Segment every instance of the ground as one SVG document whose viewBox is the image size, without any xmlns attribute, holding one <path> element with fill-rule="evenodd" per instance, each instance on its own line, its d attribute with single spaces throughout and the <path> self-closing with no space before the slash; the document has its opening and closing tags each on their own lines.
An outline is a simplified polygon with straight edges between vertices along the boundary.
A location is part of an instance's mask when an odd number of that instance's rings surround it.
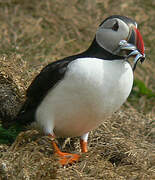
<svg viewBox="0 0 155 180">
<path fill-rule="evenodd" d="M 48 63 L 67 56 L 78 53 L 88 48 L 94 36 L 97 27 L 103 19 L 110 15 L 117 14 L 128 16 L 134 19 L 138 22 L 140 31 L 143 37 L 145 45 L 146 60 L 143 64 L 139 64 L 135 72 L 135 80 L 133 90 L 128 100 L 124 106 L 110 118 L 105 121 L 99 128 L 91 133 L 89 139 L 89 152 L 82 156 L 80 162 L 68 167 L 61 167 L 58 163 L 57 157 L 54 156 L 52 146 L 49 138 L 41 134 L 35 130 L 30 130 L 20 133 L 13 144 L 8 144 L 7 139 L 0 138 L 0 179 L 4 180 L 51 179 L 79 179 L 90 180 L 103 179 L 122 180 L 126 179 L 147 180 L 155 179 L 154 148 L 155 98 L 155 59 L 155 53 L 154 49 L 155 39 L 154 33 L 155 23 L 155 0 L 144 1 L 146 0 L 126 1 L 120 0 L 116 1 L 106 0 L 88 0 L 84 1 L 80 0 L 70 1 L 66 0 L 56 1 L 47 0 L 43 1 L 17 0 L 8 0 L 6 1 L 0 1 L 0 87 L 0 122 L 4 120 L 8 122 L 13 119 L 25 98 L 25 92 L 32 80 L 41 70 Z M 64 151 L 80 151 L 78 138 L 66 140 L 62 147 Z"/>
</svg>

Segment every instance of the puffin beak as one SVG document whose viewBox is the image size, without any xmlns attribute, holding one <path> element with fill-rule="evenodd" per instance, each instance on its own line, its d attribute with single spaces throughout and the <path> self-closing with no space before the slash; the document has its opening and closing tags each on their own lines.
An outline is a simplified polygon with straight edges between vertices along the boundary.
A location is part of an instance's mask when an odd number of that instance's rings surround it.
<svg viewBox="0 0 155 180">
<path fill-rule="evenodd" d="M 145 51 L 143 39 L 138 29 L 134 26 L 130 28 L 130 32 L 129 36 L 127 40 L 121 40 L 119 44 L 119 48 L 116 50 L 116 54 L 117 52 L 118 54 L 125 51 L 127 53 L 126 58 L 127 60 L 130 57 L 134 57 L 133 71 L 134 70 L 135 70 L 137 63 L 140 59 L 141 63 L 145 60 L 145 56 L 144 49 Z"/>
<path fill-rule="evenodd" d="M 144 44 L 143 39 L 141 35 L 139 30 L 135 27 L 133 27 L 133 30 L 135 35 L 136 43 L 135 44 L 139 52 L 144 56 Z"/>
</svg>

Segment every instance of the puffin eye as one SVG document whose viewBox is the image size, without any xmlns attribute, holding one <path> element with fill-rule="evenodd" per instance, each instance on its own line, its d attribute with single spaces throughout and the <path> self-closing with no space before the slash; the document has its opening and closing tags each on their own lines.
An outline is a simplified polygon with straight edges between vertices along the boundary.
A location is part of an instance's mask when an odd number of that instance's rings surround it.
<svg viewBox="0 0 155 180">
<path fill-rule="evenodd" d="M 113 26 L 112 29 L 114 31 L 118 31 L 119 25 L 117 21 L 116 22 Z"/>
</svg>

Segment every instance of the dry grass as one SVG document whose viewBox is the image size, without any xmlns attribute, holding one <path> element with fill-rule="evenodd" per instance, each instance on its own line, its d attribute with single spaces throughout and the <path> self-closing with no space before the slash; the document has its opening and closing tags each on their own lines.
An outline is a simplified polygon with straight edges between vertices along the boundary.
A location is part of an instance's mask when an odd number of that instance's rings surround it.
<svg viewBox="0 0 155 180">
<path fill-rule="evenodd" d="M 115 179 L 121 180 L 127 179 L 148 180 L 153 180 L 155 177 L 155 170 L 153 146 L 153 142 L 154 140 L 151 135 L 152 131 L 151 126 L 152 119 L 151 115 L 143 116 L 135 111 L 134 109 L 124 111 L 120 111 L 115 114 L 95 131 L 91 132 L 89 139 L 89 152 L 81 157 L 81 161 L 69 167 L 64 168 L 58 165 L 58 159 L 53 155 L 53 151 L 49 137 L 42 136 L 35 130 L 31 130 L 21 133 L 13 144 L 9 147 L 2 145 L 0 147 L 1 154 L 0 159 L 0 169 L 1 179 L 12 180 L 21 179 L 25 180 L 30 179 L 60 179 L 86 179 L 91 180 L 98 179 L 108 179 L 106 180 Z M 67 142 L 65 147 L 62 149 L 65 151 L 69 151 L 73 150 L 73 144 L 77 151 L 79 148 L 79 143 L 76 138 Z"/>
<path fill-rule="evenodd" d="M 155 73 L 154 69 L 155 65 L 155 53 L 154 49 L 155 39 L 154 35 L 155 21 L 155 5 L 153 0 L 145 1 L 146 0 L 126 1 L 120 0 L 116 1 L 106 0 L 88 0 L 84 1 L 80 0 L 71 1 L 65 0 L 58 1 L 58 0 L 53 1 L 47 0 L 43 1 L 31 0 L 0 0 L 0 85 L 3 79 L 10 83 L 12 88 L 22 101 L 25 95 L 25 91 L 36 74 L 48 63 L 67 56 L 80 52 L 88 47 L 92 40 L 97 27 L 104 18 L 110 15 L 115 14 L 125 15 L 137 20 L 145 42 L 147 58 L 142 67 L 140 64 L 136 70 L 135 77 L 145 82 L 146 86 L 153 90 L 155 89 Z M 126 105 L 129 109 L 123 109 L 114 115 L 95 131 L 90 134 L 89 143 L 89 153 L 82 155 L 81 162 L 69 167 L 63 168 L 58 165 L 57 159 L 53 154 L 51 143 L 48 137 L 42 136 L 35 130 L 23 132 L 19 135 L 13 145 L 9 146 L 4 145 L 0 145 L 0 179 L 4 180 L 53 179 L 80 179 L 89 180 L 93 179 L 136 180 L 151 180 L 155 179 L 154 158 L 154 129 L 153 124 L 155 121 L 155 102 L 154 98 L 147 99 L 146 95 L 138 98 L 132 98 L 132 104 L 127 101 Z M 79 145 L 75 138 L 65 145 L 63 150 L 70 151 L 74 150 L 73 145 L 79 151 Z M 10 106 L 10 109 L 15 106 L 14 101 Z M 142 112 L 147 109 L 146 115 L 142 115 Z M 136 111 L 141 109 L 141 114 Z"/>
</svg>

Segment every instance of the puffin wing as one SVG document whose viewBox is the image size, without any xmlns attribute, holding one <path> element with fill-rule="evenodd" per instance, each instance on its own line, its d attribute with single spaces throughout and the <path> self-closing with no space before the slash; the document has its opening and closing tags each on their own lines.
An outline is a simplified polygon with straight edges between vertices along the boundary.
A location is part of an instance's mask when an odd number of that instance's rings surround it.
<svg viewBox="0 0 155 180">
<path fill-rule="evenodd" d="M 31 84 L 27 90 L 26 94 L 27 96 L 27 98 L 31 98 L 35 100 L 36 102 L 39 101 L 47 94 L 48 90 L 55 86 L 64 76 L 67 69 L 67 67 L 70 61 L 63 59 L 65 60 L 60 60 L 49 64 L 44 68 L 42 70 L 39 75 L 36 76 L 36 77 Z"/>
<path fill-rule="evenodd" d="M 26 92 L 27 98 L 25 102 L 21 108 L 19 112 L 15 121 L 22 125 L 26 125 L 34 121 L 35 121 L 35 112 L 37 108 L 37 107 L 41 102 L 42 100 L 46 95 L 49 90 L 50 89 L 54 87 L 64 76 L 67 69 L 68 64 L 75 59 L 63 59 L 49 64 L 45 67 L 42 70 L 36 77 L 32 82 Z"/>
<path fill-rule="evenodd" d="M 63 78 L 67 70 L 68 66 L 69 63 L 79 58 L 84 56 L 84 54 L 80 53 L 82 54 L 79 54 L 67 57 L 61 60 L 59 60 L 49 64 L 45 67 L 42 70 L 36 77 L 32 82 L 28 89 L 27 88 L 26 95 L 27 97 L 25 102 L 21 108 L 15 120 L 17 122 L 24 125 L 28 124 L 34 121 L 35 121 L 35 112 L 38 106 L 41 102 L 48 92 L 50 90 Z"/>
</svg>

